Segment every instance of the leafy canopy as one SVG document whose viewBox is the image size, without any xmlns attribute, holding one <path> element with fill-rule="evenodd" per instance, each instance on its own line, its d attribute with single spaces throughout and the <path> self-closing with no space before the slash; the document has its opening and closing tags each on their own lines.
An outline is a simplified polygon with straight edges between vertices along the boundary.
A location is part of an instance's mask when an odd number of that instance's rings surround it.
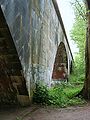
<svg viewBox="0 0 90 120">
<path fill-rule="evenodd" d="M 83 79 L 84 81 L 85 69 L 85 46 L 86 32 L 86 25 L 85 12 L 85 8 L 84 3 L 77 2 L 77 0 L 72 4 L 73 6 L 73 7 L 75 15 L 75 21 L 72 28 L 71 33 L 71 37 L 74 42 L 75 40 L 75 44 L 76 42 L 78 49 L 79 47 L 79 54 L 78 52 L 75 58 L 74 71 L 74 76 L 75 74 L 78 78 L 78 80 Z M 82 77 L 84 78 L 81 78 Z"/>
</svg>

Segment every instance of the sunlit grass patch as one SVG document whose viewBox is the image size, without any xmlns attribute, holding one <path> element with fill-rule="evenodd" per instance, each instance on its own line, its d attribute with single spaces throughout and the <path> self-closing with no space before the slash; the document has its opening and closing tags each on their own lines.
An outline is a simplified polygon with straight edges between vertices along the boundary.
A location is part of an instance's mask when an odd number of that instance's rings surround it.
<svg viewBox="0 0 90 120">
<path fill-rule="evenodd" d="M 71 98 L 78 94 L 81 90 L 83 86 L 82 85 L 82 84 L 78 85 L 70 85 L 66 86 L 63 90 L 67 97 L 70 98 Z"/>
<path fill-rule="evenodd" d="M 75 97 L 81 90 L 83 86 L 82 85 L 82 84 L 77 85 L 73 84 L 63 84 L 65 83 L 58 85 L 49 89 L 45 86 L 41 85 L 40 87 L 40 85 L 35 88 L 37 88 L 34 95 L 34 102 L 44 105 L 52 105 L 60 107 L 65 107 L 73 105 L 81 105 L 85 103 L 85 102 L 86 101 L 81 98 Z"/>
</svg>

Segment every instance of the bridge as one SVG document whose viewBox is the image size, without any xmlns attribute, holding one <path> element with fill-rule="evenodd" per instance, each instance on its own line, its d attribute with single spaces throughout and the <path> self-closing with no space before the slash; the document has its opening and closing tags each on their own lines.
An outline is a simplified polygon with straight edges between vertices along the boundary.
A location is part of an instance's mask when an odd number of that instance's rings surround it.
<svg viewBox="0 0 90 120">
<path fill-rule="evenodd" d="M 64 76 L 65 77 L 61 71 L 62 67 L 66 68 L 67 74 L 68 75 L 69 75 L 71 71 L 73 58 L 72 54 L 64 27 L 63 23 L 58 6 L 56 0 L 28 0 L 30 1 L 24 0 L 19 1 L 17 0 L 10 0 L 6 1 L 4 0 L 0 0 L 0 69 L 0 104 L 13 104 L 19 102 L 24 105 L 25 104 L 29 103 L 32 99 L 33 93 L 34 88 L 35 90 L 35 84 L 37 81 L 41 81 L 48 85 L 46 86 L 51 86 L 52 81 L 62 81 Z"/>
</svg>

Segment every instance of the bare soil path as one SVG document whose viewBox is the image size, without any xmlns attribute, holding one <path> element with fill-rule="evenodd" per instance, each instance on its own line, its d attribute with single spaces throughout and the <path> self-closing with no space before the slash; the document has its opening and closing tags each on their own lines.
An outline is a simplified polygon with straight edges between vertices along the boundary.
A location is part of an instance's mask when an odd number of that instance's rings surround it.
<svg viewBox="0 0 90 120">
<path fill-rule="evenodd" d="M 13 108 L 11 109 L 9 108 L 5 110 L 4 109 L 0 110 L 0 120 L 90 120 L 90 103 L 87 104 L 82 106 L 76 106 L 65 108 L 61 108 L 45 107 L 35 106 L 31 106 L 27 108 Z"/>
</svg>

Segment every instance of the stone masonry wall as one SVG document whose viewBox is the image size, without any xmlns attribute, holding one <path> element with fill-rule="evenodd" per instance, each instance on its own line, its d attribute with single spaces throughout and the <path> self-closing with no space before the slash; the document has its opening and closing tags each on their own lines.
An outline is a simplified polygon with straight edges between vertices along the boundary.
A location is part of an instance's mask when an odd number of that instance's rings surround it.
<svg viewBox="0 0 90 120">
<path fill-rule="evenodd" d="M 63 31 L 62 25 L 61 25 L 55 10 L 52 0 L 0 0 L 1 7 L 2 9 L 8 25 L 13 39 L 18 53 L 19 58 L 21 62 L 23 69 L 24 75 L 26 79 L 27 88 L 30 96 L 32 95 L 32 91 L 34 87 L 34 83 L 37 81 L 43 81 L 49 86 L 50 86 L 50 82 L 51 80 L 54 63 L 57 50 L 58 47 L 61 41 L 65 44 L 67 54 L 69 54 L 70 53 L 68 45 L 65 37 Z M 70 56 L 72 60 L 71 54 L 68 56 Z"/>
</svg>

